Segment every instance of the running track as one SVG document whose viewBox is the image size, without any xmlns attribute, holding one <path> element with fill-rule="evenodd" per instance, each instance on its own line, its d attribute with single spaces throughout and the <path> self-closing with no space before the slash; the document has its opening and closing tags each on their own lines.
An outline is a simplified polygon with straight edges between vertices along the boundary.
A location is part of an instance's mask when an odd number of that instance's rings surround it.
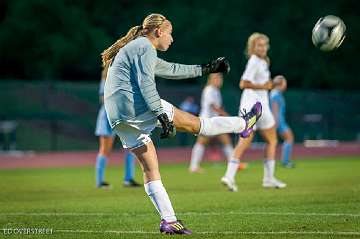
<svg viewBox="0 0 360 239">
<path fill-rule="evenodd" d="M 0 169 L 23 168 L 40 168 L 69 167 L 92 166 L 94 165 L 97 152 L 95 151 L 84 151 L 80 152 L 74 151 L 69 152 L 56 152 L 28 153 L 0 154 Z M 306 148 L 302 145 L 295 145 L 293 153 L 295 159 L 298 158 L 313 158 L 337 156 L 358 156 L 360 161 L 360 143 L 342 143 L 335 147 Z M 171 163 L 185 162 L 190 160 L 191 148 L 185 147 L 187 148 L 164 148 L 158 150 L 158 155 L 160 162 Z M 263 149 L 249 149 L 246 153 L 243 159 L 246 161 L 262 159 Z M 205 157 L 208 160 L 221 160 L 223 157 L 220 150 L 216 149 L 207 149 Z M 117 165 L 123 162 L 123 151 L 116 150 L 109 159 L 109 165 Z M 279 146 L 277 155 L 280 155 L 280 147 Z"/>
</svg>

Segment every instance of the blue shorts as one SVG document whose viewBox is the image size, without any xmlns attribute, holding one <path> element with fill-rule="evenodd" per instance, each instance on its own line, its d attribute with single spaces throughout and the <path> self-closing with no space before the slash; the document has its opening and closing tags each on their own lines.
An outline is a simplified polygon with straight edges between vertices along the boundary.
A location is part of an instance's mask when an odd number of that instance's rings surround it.
<svg viewBox="0 0 360 239">
<path fill-rule="evenodd" d="M 277 132 L 280 134 L 282 134 L 290 129 L 290 128 L 286 122 L 279 122 L 279 123 L 277 127 Z"/>
<path fill-rule="evenodd" d="M 112 130 L 108 120 L 104 105 L 103 104 L 98 113 L 96 125 L 95 134 L 97 136 L 104 136 L 111 137 L 115 136 L 115 134 Z"/>
</svg>

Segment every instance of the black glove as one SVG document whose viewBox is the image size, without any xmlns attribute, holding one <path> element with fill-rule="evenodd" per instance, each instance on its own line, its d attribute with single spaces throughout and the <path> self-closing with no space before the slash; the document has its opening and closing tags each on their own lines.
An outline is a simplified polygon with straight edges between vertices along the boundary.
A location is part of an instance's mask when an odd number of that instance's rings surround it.
<svg viewBox="0 0 360 239">
<path fill-rule="evenodd" d="M 173 137 L 176 135 L 176 129 L 174 126 L 173 122 L 170 122 L 166 113 L 163 113 L 158 116 L 157 117 L 162 126 L 163 131 L 160 136 L 161 139 Z"/>
<path fill-rule="evenodd" d="M 228 61 L 225 57 L 220 57 L 206 64 L 201 65 L 202 67 L 202 75 L 206 75 L 212 73 L 229 73 L 230 71 L 230 65 Z"/>
</svg>

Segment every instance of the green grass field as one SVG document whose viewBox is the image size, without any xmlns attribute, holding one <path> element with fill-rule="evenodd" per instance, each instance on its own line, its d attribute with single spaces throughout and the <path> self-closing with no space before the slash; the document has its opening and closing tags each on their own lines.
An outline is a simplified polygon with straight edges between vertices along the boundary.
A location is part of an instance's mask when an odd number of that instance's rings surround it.
<svg viewBox="0 0 360 239">
<path fill-rule="evenodd" d="M 238 174 L 239 193 L 230 193 L 218 182 L 225 169 L 225 164 L 205 164 L 206 174 L 188 174 L 187 164 L 161 165 L 162 180 L 169 194 L 178 217 L 195 233 L 190 238 L 360 238 L 360 157 L 345 157 L 316 160 L 298 160 L 296 169 L 277 168 L 277 177 L 289 184 L 285 190 L 265 189 L 261 188 L 262 166 L 261 161 L 251 162 L 250 167 Z M 113 185 L 112 190 L 99 190 L 94 188 L 94 172 L 91 166 L 81 168 L 0 170 L 0 228 L 53 228 L 52 235 L 6 235 L 1 231 L 0 237 L 11 238 L 153 238 L 165 237 L 158 233 L 159 216 L 142 188 L 122 188 L 123 169 L 118 167 L 107 168 L 106 177 Z M 140 180 L 140 171 L 137 167 L 137 179 Z"/>
</svg>

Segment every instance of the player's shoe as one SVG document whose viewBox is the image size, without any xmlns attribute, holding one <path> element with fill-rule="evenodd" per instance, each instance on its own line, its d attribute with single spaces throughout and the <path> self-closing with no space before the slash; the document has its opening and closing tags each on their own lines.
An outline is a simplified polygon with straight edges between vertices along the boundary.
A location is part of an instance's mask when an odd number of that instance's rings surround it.
<svg viewBox="0 0 360 239">
<path fill-rule="evenodd" d="M 240 171 L 245 169 L 248 168 L 248 163 L 240 162 L 238 167 L 237 171 Z"/>
<path fill-rule="evenodd" d="M 287 168 L 295 168 L 295 164 L 291 161 L 290 161 L 286 163 L 281 162 L 282 167 Z"/>
<path fill-rule="evenodd" d="M 97 188 L 107 189 L 111 189 L 111 184 L 110 184 L 106 182 L 103 182 L 99 185 L 97 185 Z"/>
<path fill-rule="evenodd" d="M 242 113 L 241 111 L 241 116 L 245 121 L 246 122 L 246 126 L 244 130 L 240 133 L 241 138 L 245 138 L 249 137 L 253 130 L 253 128 L 256 123 L 261 116 L 262 112 L 262 106 L 260 102 L 256 102 L 251 109 L 250 112 L 246 112 L 245 108 Z"/>
<path fill-rule="evenodd" d="M 284 188 L 288 185 L 286 183 L 282 182 L 279 180 L 275 178 L 270 178 L 272 179 L 264 179 L 263 182 L 263 187 L 266 188 L 277 188 L 279 189 Z"/>
<path fill-rule="evenodd" d="M 229 191 L 236 192 L 238 191 L 238 188 L 234 180 L 231 180 L 224 176 L 224 177 L 221 178 L 221 183 L 227 187 Z"/>
<path fill-rule="evenodd" d="M 185 234 L 187 235 L 192 234 L 192 231 L 184 227 L 183 223 L 180 220 L 172 222 L 166 222 L 165 220 L 161 220 L 160 225 L 160 233 L 165 234 L 173 235 L 176 234 Z"/>
<path fill-rule="evenodd" d="M 138 187 L 142 186 L 142 185 L 138 183 L 133 179 L 128 180 L 130 181 L 124 181 L 123 183 L 124 187 Z"/>
<path fill-rule="evenodd" d="M 189 172 L 192 173 L 197 173 L 201 174 L 205 172 L 206 171 L 202 168 L 198 167 L 196 168 L 189 168 Z"/>
</svg>

